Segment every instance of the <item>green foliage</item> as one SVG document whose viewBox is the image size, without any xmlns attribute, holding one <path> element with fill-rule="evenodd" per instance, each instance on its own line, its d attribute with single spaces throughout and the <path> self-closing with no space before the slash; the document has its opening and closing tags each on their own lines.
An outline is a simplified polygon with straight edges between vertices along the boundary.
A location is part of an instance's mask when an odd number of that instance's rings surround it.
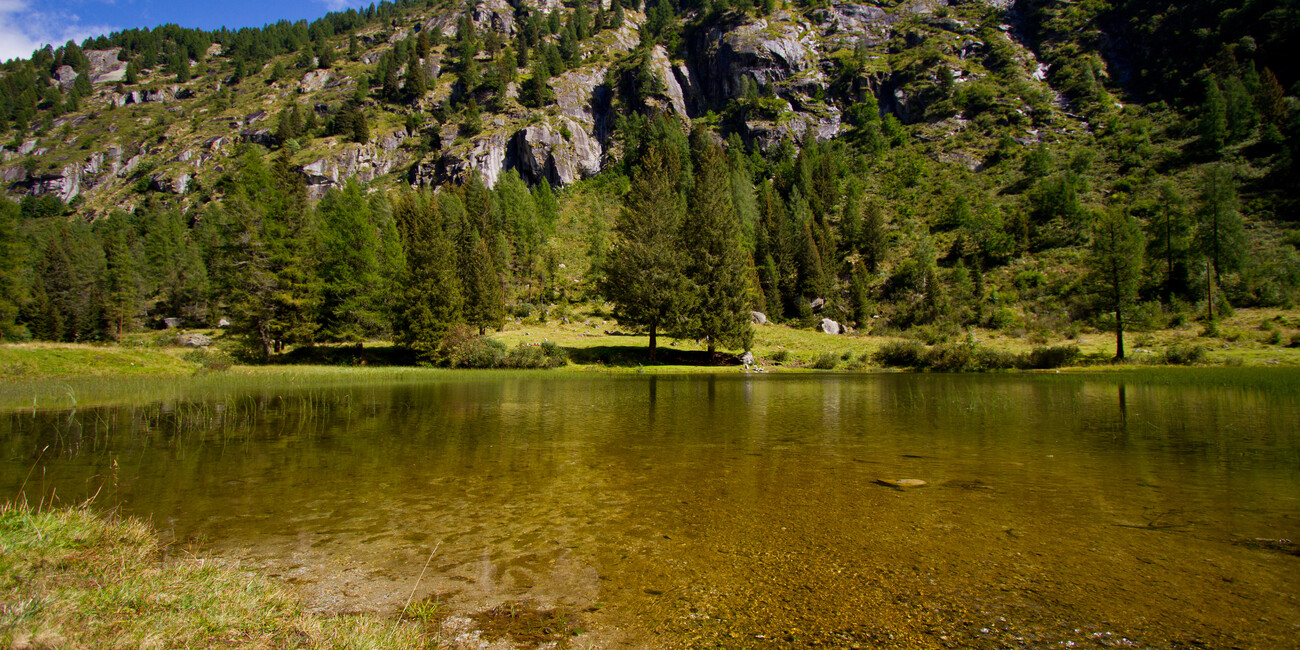
<svg viewBox="0 0 1300 650">
<path fill-rule="evenodd" d="M 744 252 L 739 220 L 734 205 L 728 165 L 723 149 L 713 142 L 708 131 L 697 128 L 692 137 L 692 151 L 696 176 L 689 197 L 682 239 L 688 261 L 684 272 L 693 284 L 692 309 L 685 329 L 694 337 L 707 340 L 710 353 L 717 344 L 747 347 L 752 339 L 750 323 L 750 269 Z"/>
<path fill-rule="evenodd" d="M 455 247 L 447 231 L 448 221 L 443 207 L 432 194 L 422 192 L 399 197 L 394 206 L 394 214 L 406 253 L 406 265 L 394 315 L 395 338 L 401 344 L 415 351 L 427 361 L 437 361 L 442 340 L 462 318 L 463 299 L 457 266 Z"/>
<path fill-rule="evenodd" d="M 19 337 L 17 319 L 20 305 L 24 302 L 24 294 L 20 274 L 22 270 L 21 260 L 26 257 L 17 230 L 19 214 L 18 206 L 6 200 L 0 200 L 0 342 L 10 341 Z"/>
<path fill-rule="evenodd" d="M 1123 361 L 1125 357 L 1124 339 L 1125 313 L 1133 307 L 1136 302 L 1143 264 L 1144 244 L 1139 224 L 1125 209 L 1113 208 L 1096 215 L 1092 236 L 1092 243 L 1087 260 L 1090 287 L 1105 309 L 1114 314 L 1114 328 L 1116 336 L 1116 359 Z"/>
<path fill-rule="evenodd" d="M 615 227 L 615 241 L 605 265 L 605 275 L 600 284 L 601 293 L 614 303 L 614 315 L 620 322 L 647 328 L 650 335 L 650 358 L 654 358 L 660 328 L 674 330 L 680 325 L 681 315 L 690 312 L 692 296 L 684 272 L 687 262 L 679 239 L 685 206 L 678 189 L 681 179 L 681 167 L 671 145 L 665 142 L 647 143 L 632 177 L 632 184 Z"/>
<path fill-rule="evenodd" d="M 380 277 L 379 236 L 369 204 L 360 185 L 350 180 L 341 191 L 330 189 L 316 207 L 317 240 L 315 257 L 321 288 L 318 322 L 320 340 L 333 342 L 360 343 L 384 330 Z"/>
</svg>

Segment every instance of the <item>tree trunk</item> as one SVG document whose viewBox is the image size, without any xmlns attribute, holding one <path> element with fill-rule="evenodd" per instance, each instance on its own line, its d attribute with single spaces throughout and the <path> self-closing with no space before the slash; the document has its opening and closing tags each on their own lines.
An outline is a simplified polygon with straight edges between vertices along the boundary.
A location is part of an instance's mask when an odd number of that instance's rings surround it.
<svg viewBox="0 0 1300 650">
<path fill-rule="evenodd" d="M 1122 362 L 1125 358 L 1124 341 L 1124 330 L 1122 313 L 1122 309 L 1118 304 L 1116 307 L 1116 324 L 1117 360 Z"/>
<path fill-rule="evenodd" d="M 1208 259 L 1206 265 L 1207 299 L 1208 320 L 1213 323 L 1214 317 L 1213 292 L 1213 286 L 1214 278 L 1211 272 L 1211 264 Z"/>
<path fill-rule="evenodd" d="M 653 361 L 655 358 L 657 343 L 657 321 L 653 321 L 650 323 L 649 336 L 649 360 Z"/>
</svg>

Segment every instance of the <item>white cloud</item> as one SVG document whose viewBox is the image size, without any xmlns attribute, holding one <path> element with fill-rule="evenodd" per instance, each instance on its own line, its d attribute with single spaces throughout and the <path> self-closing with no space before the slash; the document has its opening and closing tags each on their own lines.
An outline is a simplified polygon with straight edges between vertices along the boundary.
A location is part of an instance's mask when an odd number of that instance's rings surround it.
<svg viewBox="0 0 1300 650">
<path fill-rule="evenodd" d="M 325 6 L 328 11 L 341 11 L 351 7 L 359 6 L 364 3 L 357 0 L 315 0 Z M 0 0 L 0 4 L 1 4 L 7 0 Z"/>
<path fill-rule="evenodd" d="M 50 44 L 57 47 L 71 39 L 79 43 L 86 38 L 109 33 L 119 29 L 105 25 L 81 25 L 79 16 L 69 13 L 55 13 L 32 9 L 28 0 L 0 0 L 0 61 L 30 57 L 35 50 Z"/>
</svg>

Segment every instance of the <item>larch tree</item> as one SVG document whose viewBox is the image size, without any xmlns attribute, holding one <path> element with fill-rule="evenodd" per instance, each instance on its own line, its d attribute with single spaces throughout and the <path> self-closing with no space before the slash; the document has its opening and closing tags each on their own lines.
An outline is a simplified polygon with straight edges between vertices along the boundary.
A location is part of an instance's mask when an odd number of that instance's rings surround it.
<svg viewBox="0 0 1300 650">
<path fill-rule="evenodd" d="M 1116 339 L 1116 360 L 1123 361 L 1125 357 L 1124 339 L 1125 315 L 1136 302 L 1143 269 L 1144 243 L 1139 223 L 1127 210 L 1113 208 L 1098 214 L 1092 228 L 1092 241 L 1087 260 L 1089 286 L 1106 310 L 1113 313 Z"/>
<path fill-rule="evenodd" d="M 1206 290 L 1208 315 L 1212 320 L 1214 316 L 1214 284 L 1222 285 L 1222 274 L 1240 269 L 1244 258 L 1246 242 L 1244 228 L 1237 202 L 1234 173 L 1227 164 L 1217 164 L 1207 167 L 1203 172 L 1197 208 L 1197 223 L 1195 238 L 1196 249 L 1205 257 L 1207 266 Z"/>
</svg>

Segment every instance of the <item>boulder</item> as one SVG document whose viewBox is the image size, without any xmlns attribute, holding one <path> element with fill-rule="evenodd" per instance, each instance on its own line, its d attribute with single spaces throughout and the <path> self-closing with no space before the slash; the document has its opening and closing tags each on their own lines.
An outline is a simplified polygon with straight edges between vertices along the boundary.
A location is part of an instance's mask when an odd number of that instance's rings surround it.
<svg viewBox="0 0 1300 650">
<path fill-rule="evenodd" d="M 820 322 L 819 326 L 822 332 L 828 334 L 837 335 L 843 333 L 843 330 L 840 324 L 833 320 L 828 318 L 823 318 Z"/>
<path fill-rule="evenodd" d="M 918 479 L 882 479 L 874 480 L 876 484 L 901 490 L 911 488 L 923 487 L 929 484 L 926 481 Z"/>
<path fill-rule="evenodd" d="M 181 346 L 195 348 L 200 348 L 212 346 L 213 340 L 210 336 L 197 333 L 185 333 L 176 338 Z M 169 321 L 173 319 L 165 319 Z"/>
<path fill-rule="evenodd" d="M 58 84 L 65 92 L 73 87 L 79 75 L 71 66 L 63 65 L 56 69 L 54 76 Z"/>
<path fill-rule="evenodd" d="M 334 76 L 332 70 L 318 70 L 309 71 L 305 74 L 300 82 L 300 91 L 306 93 L 317 92 L 325 88 Z"/>
<path fill-rule="evenodd" d="M 740 356 L 739 360 L 742 365 L 747 366 L 753 365 L 755 360 L 753 355 L 751 351 L 747 351 L 742 355 Z"/>
<path fill-rule="evenodd" d="M 756 311 L 751 311 L 751 322 L 756 325 L 765 325 L 768 323 L 768 319 L 764 313 Z"/>
<path fill-rule="evenodd" d="M 247 129 L 240 132 L 240 141 L 253 143 L 268 147 L 275 145 L 275 135 L 268 129 Z"/>
<path fill-rule="evenodd" d="M 90 63 L 89 72 L 93 84 L 102 84 L 115 83 L 125 80 L 127 67 L 127 63 L 120 61 L 118 57 L 120 48 L 105 50 L 88 50 L 84 52 Z"/>
</svg>

